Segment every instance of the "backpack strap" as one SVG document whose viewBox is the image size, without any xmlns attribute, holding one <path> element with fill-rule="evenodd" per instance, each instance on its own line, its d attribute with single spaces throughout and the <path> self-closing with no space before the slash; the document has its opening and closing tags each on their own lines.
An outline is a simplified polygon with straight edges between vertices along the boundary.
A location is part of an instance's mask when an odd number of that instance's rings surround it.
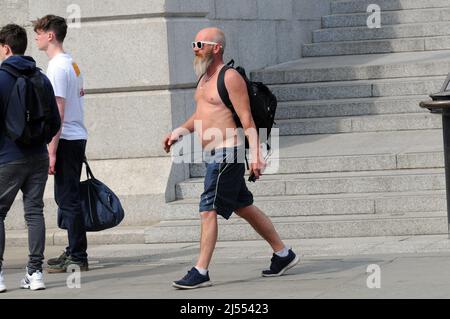
<svg viewBox="0 0 450 319">
<path fill-rule="evenodd" d="M 232 104 L 229 97 L 229 94 L 226 87 L 225 82 L 225 74 L 227 70 L 232 69 L 233 68 L 227 65 L 226 64 L 221 70 L 218 76 L 217 85 L 218 92 L 220 97 L 222 101 L 228 108 L 232 108 Z"/>
<path fill-rule="evenodd" d="M 14 68 L 9 65 L 5 64 L 7 65 L 2 65 L 0 68 L 0 70 L 2 70 L 8 73 L 12 76 L 16 78 L 23 76 L 18 70 Z"/>
<path fill-rule="evenodd" d="M 201 81 L 205 74 L 201 75 L 197 82 L 196 87 L 197 88 L 200 82 Z"/>
<path fill-rule="evenodd" d="M 16 78 L 23 77 L 28 79 L 31 76 L 37 73 L 40 74 L 41 74 L 41 69 L 37 67 L 33 70 L 29 72 L 23 73 L 18 70 L 15 68 L 9 65 L 2 65 L 0 68 L 0 70 L 2 70 L 8 73 L 12 76 Z"/>
<path fill-rule="evenodd" d="M 236 113 L 235 112 L 228 93 L 225 83 L 225 74 L 227 70 L 232 69 L 233 69 L 234 64 L 234 60 L 232 60 L 226 64 L 221 70 L 218 76 L 217 86 L 219 94 L 224 104 L 229 108 L 230 108 L 233 113 L 233 117 L 238 127 L 240 125 L 240 121 Z M 247 156 L 247 153 L 245 153 L 245 157 L 246 167 L 248 171 L 250 169 Z"/>
<path fill-rule="evenodd" d="M 233 59 L 227 63 L 221 70 L 218 76 L 217 85 L 218 92 L 221 99 L 224 104 L 229 108 L 233 110 L 233 107 L 231 102 L 229 98 L 229 96 L 225 83 L 225 75 L 226 71 L 233 68 L 234 64 L 234 60 Z"/>
<path fill-rule="evenodd" d="M 9 74 L 17 80 L 19 77 L 23 76 L 18 70 L 7 64 L 2 64 L 0 67 L 0 69 Z M 9 96 L 8 100 L 4 107 L 3 114 L 3 118 L 6 118 L 7 111 L 7 107 L 9 104 L 11 96 Z M 6 125 L 5 128 L 6 130 Z"/>
</svg>

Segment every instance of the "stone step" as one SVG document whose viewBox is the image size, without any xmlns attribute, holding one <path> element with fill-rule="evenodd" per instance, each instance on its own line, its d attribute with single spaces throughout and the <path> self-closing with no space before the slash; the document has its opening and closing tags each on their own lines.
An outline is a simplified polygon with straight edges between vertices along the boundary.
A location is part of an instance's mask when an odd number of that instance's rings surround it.
<svg viewBox="0 0 450 319">
<path fill-rule="evenodd" d="M 264 175 L 260 180 L 255 183 L 247 182 L 249 190 L 256 196 L 274 196 L 323 194 L 397 192 L 435 190 L 445 190 L 445 184 L 444 169 L 397 169 L 393 170 L 352 172 L 320 173 L 275 175 Z M 198 198 L 203 191 L 203 178 L 194 178 L 183 182 L 176 184 L 176 194 L 178 199 Z"/>
<path fill-rule="evenodd" d="M 286 174 L 354 171 L 396 169 L 432 168 L 440 168 L 444 166 L 443 154 L 442 129 L 432 130 L 394 131 L 320 135 L 280 136 L 276 151 L 274 144 L 274 151 L 269 160 L 273 163 L 278 159 L 278 170 L 272 173 Z M 205 165 L 199 161 L 190 163 L 190 177 L 203 177 L 205 172 Z"/>
<path fill-rule="evenodd" d="M 450 65 L 450 60 L 448 52 L 440 50 L 435 51 L 407 52 L 384 54 L 370 54 L 347 56 L 349 55 L 317 57 L 308 57 L 297 60 L 284 63 L 266 68 L 258 71 L 252 72 L 252 79 L 263 82 L 267 84 L 282 84 L 341 81 L 398 78 L 417 77 L 447 75 Z M 312 44 L 318 46 L 329 45 L 332 49 L 334 44 L 330 43 L 321 43 L 319 44 Z"/>
<path fill-rule="evenodd" d="M 88 232 L 87 237 L 89 245 L 102 245 L 125 244 L 145 244 L 145 237 L 146 229 L 151 226 L 128 227 L 118 226 L 114 228 L 97 232 Z M 53 228 L 46 228 L 46 246 L 68 246 L 67 236 L 67 232 L 64 230 Z M 23 230 L 10 230 L 6 231 L 6 244 L 11 247 L 23 247 L 28 246 L 28 237 L 27 232 L 24 228 Z"/>
<path fill-rule="evenodd" d="M 125 216 L 120 225 L 133 227 L 140 226 L 152 225 L 160 220 L 160 213 L 164 208 L 165 204 L 156 196 L 151 194 L 143 195 L 127 195 L 117 194 L 121 202 L 123 208 L 125 212 Z M 8 212 L 7 217 L 5 220 L 5 229 L 10 230 L 17 230 L 26 229 L 26 224 L 24 218 L 24 213 L 21 193 L 16 199 Z M 44 215 L 46 224 L 46 228 L 50 229 L 54 228 L 58 228 L 57 223 L 57 206 L 53 197 L 46 197 L 44 200 Z"/>
<path fill-rule="evenodd" d="M 381 20 L 381 26 L 399 24 L 412 23 L 448 21 L 450 18 L 450 7 L 446 8 L 413 9 L 407 10 L 403 9 L 394 11 L 386 11 L 384 13 L 382 7 Z M 323 28 L 349 27 L 362 26 L 367 26 L 367 20 L 372 13 L 364 12 L 362 13 L 338 14 L 323 16 L 322 19 L 322 24 Z"/>
<path fill-rule="evenodd" d="M 328 216 L 275 217 L 271 219 L 282 239 L 317 238 L 328 238 L 374 236 L 420 235 L 431 234 L 447 234 L 447 217 L 445 212 L 423 212 L 421 213 L 397 214 L 364 214 Z M 200 222 L 198 218 L 194 220 L 172 221 L 164 221 L 145 230 L 145 239 L 146 243 L 198 242 L 200 233 Z M 243 220 L 235 216 L 226 221 L 219 218 L 219 232 L 218 239 L 222 241 L 247 240 L 253 240 L 260 239 L 259 235 Z"/>
<path fill-rule="evenodd" d="M 366 26 L 362 27 L 337 28 L 329 29 L 322 29 L 313 31 L 313 43 L 326 42 L 332 42 L 351 41 L 364 40 L 387 39 L 410 38 L 415 37 L 450 36 L 450 24 L 449 20 L 444 22 L 422 23 L 407 24 L 387 25 L 380 28 L 375 28 L 371 29 Z"/>
<path fill-rule="evenodd" d="M 302 49 L 302 56 L 307 57 L 338 56 L 341 55 L 355 55 L 370 54 L 393 53 L 419 51 L 450 50 L 450 36 L 439 36 L 437 37 L 425 37 L 390 39 L 354 41 L 332 42 L 324 42 L 308 44 L 303 44 Z"/>
<path fill-rule="evenodd" d="M 407 169 L 422 168 L 444 168 L 444 157 L 443 152 L 424 152 L 422 153 L 384 154 L 372 154 L 317 157 L 297 158 L 285 158 L 275 159 L 271 158 L 271 161 L 278 160 L 279 169 L 275 173 L 282 174 L 316 173 L 331 172 L 366 171 L 375 170 Z M 191 164 L 190 173 L 191 178 L 204 177 L 206 173 L 205 164 L 197 163 L 199 164 Z"/>
<path fill-rule="evenodd" d="M 435 76 L 431 77 L 417 77 L 393 79 L 372 80 L 346 81 L 312 83 L 294 84 L 274 85 L 270 86 L 272 91 L 280 102 L 289 101 L 321 100 L 340 99 L 378 97 L 417 95 L 428 95 L 439 91 L 445 79 L 445 76 Z"/>
<path fill-rule="evenodd" d="M 272 221 L 283 239 L 317 238 L 360 237 L 369 234 L 373 236 L 387 236 L 410 235 L 447 234 L 447 221 L 446 212 L 426 212 L 424 213 L 392 214 L 366 214 L 323 216 L 277 217 L 271 217 Z M 174 221 L 164 221 L 152 226 L 130 227 L 118 227 L 98 232 L 91 232 L 87 233 L 89 245 L 134 244 L 169 243 L 180 242 L 198 242 L 200 230 L 199 219 L 192 220 Z M 229 221 L 219 220 L 219 241 L 261 239 L 246 222 L 233 215 Z M 26 230 L 11 230 L 6 232 L 6 244 L 11 247 L 28 247 L 28 238 Z M 46 229 L 46 246 L 67 246 L 67 232 L 57 229 Z"/>
<path fill-rule="evenodd" d="M 417 212 L 426 211 L 430 212 L 435 211 L 446 211 L 446 195 L 444 190 L 440 191 L 405 192 L 395 193 L 343 194 L 321 195 L 285 196 L 276 196 L 254 197 L 255 205 L 259 207 L 265 214 L 271 217 L 310 216 L 333 215 L 364 214 L 376 214 L 399 213 Z M 177 220 L 194 219 L 199 218 L 198 205 L 198 199 L 187 199 L 175 201 L 169 204 L 167 209 L 161 216 L 161 220 L 167 221 L 172 220 Z"/>
<path fill-rule="evenodd" d="M 347 1 L 331 1 L 331 10 L 332 14 L 353 13 L 358 13 L 367 12 L 368 5 L 375 3 L 380 6 L 382 11 L 391 11 L 397 10 L 416 9 L 439 8 L 448 8 L 450 5 L 448 0 L 425 0 L 427 1 L 419 0 L 379 0 L 375 2 L 371 0 L 351 0 Z"/>
<path fill-rule="evenodd" d="M 398 154 L 398 164 L 402 166 L 404 162 L 401 158 L 401 154 L 430 154 L 443 151 L 443 138 L 441 129 L 436 129 L 432 130 L 400 131 L 373 132 L 340 134 L 319 135 L 287 136 L 280 137 L 279 142 L 279 154 L 278 158 L 282 159 L 291 158 L 310 158 L 344 156 L 374 155 L 391 154 Z M 432 160 L 429 157 L 427 161 Z"/>
<path fill-rule="evenodd" d="M 413 113 L 411 114 L 389 114 L 362 116 L 342 117 L 316 118 L 300 119 L 278 120 L 275 127 L 279 128 L 279 132 L 280 136 L 291 135 L 326 134 L 341 133 L 345 133 L 391 131 L 428 129 L 437 129 L 442 127 L 442 115 L 433 113 Z"/>
<path fill-rule="evenodd" d="M 299 101 L 283 102 L 279 103 L 276 113 L 276 120 L 306 118 L 337 117 L 367 115 L 393 114 L 412 113 L 427 113 L 428 110 L 418 107 L 420 102 L 429 98 L 424 95 L 419 95 L 415 96 L 397 96 L 393 97 L 344 99 L 333 100 Z"/>
<path fill-rule="evenodd" d="M 95 177 L 108 186 L 120 199 L 125 212 L 125 217 L 121 224 L 129 226 L 148 225 L 158 221 L 161 208 L 165 205 L 166 199 L 164 194 L 167 187 L 167 182 L 165 172 L 173 169 L 169 159 L 161 158 L 128 158 L 130 159 L 110 160 L 88 160 Z M 56 206 L 54 200 L 54 178 L 50 176 L 47 181 L 44 196 L 44 211 L 48 228 L 56 228 Z M 22 229 L 25 227 L 23 215 L 22 194 L 20 191 L 5 220 L 5 225 L 7 229 Z M 86 179 L 85 169 L 83 169 L 81 180 Z M 188 174 L 186 166 L 186 174 L 182 173 L 182 177 Z M 154 171 L 158 171 L 159 175 Z M 174 189 L 172 192 L 174 197 Z"/>
</svg>

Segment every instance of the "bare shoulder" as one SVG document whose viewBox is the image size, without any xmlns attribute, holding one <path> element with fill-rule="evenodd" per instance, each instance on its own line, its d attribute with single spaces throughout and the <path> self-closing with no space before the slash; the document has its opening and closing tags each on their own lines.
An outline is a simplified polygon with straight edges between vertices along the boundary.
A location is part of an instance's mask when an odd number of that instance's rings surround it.
<svg viewBox="0 0 450 319">
<path fill-rule="evenodd" d="M 243 86 L 244 86 L 245 88 L 246 84 L 242 76 L 236 70 L 231 68 L 225 72 L 225 75 L 224 80 L 227 87 L 233 88 L 237 88 Z"/>
</svg>

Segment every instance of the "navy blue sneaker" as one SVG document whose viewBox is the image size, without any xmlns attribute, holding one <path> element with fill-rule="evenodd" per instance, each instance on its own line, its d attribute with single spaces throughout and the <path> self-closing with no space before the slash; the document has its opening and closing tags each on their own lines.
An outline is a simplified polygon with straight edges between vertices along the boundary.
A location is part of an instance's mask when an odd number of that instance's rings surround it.
<svg viewBox="0 0 450 319">
<path fill-rule="evenodd" d="M 173 282 L 172 286 L 176 288 L 183 289 L 193 289 L 203 287 L 211 286 L 212 284 L 209 277 L 209 272 L 205 275 L 201 275 L 195 267 L 193 267 L 181 280 Z"/>
<path fill-rule="evenodd" d="M 270 269 L 262 271 L 262 276 L 265 277 L 274 277 L 283 275 L 285 271 L 286 271 L 294 266 L 299 262 L 299 257 L 291 250 L 293 249 L 289 249 L 288 255 L 285 257 L 280 257 L 274 253 L 272 259 L 271 257 L 271 262 Z"/>
</svg>

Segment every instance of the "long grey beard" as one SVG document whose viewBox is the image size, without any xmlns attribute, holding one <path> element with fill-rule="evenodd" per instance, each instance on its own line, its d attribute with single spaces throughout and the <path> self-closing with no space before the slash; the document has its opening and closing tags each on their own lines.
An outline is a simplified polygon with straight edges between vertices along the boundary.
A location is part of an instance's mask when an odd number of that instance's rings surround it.
<svg viewBox="0 0 450 319">
<path fill-rule="evenodd" d="M 209 55 L 205 57 L 195 57 L 194 60 L 193 64 L 195 73 L 198 79 L 203 75 L 204 75 L 209 67 L 213 62 L 213 55 Z"/>
</svg>

